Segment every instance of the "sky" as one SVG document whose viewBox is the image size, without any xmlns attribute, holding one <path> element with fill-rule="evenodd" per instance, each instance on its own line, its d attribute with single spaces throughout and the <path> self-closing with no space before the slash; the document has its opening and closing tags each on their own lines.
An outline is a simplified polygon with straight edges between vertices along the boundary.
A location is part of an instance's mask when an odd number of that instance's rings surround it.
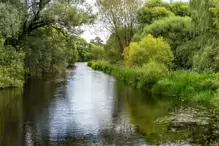
<svg viewBox="0 0 219 146">
<path fill-rule="evenodd" d="M 98 36 L 99 37 L 104 41 L 104 43 L 106 42 L 110 34 L 108 31 L 103 28 L 102 28 L 101 24 L 97 24 L 99 23 L 88 26 L 87 25 L 82 27 L 82 28 L 84 31 L 84 33 L 80 36 L 83 38 L 88 42 L 90 42 L 91 39 L 93 39 Z M 96 8 L 95 9 L 95 4 L 96 0 L 86 0 L 86 2 L 92 6 L 93 10 L 94 12 Z M 173 2 L 189 2 L 189 0 L 173 0 Z M 165 2 L 170 2 L 170 0 L 162 0 Z"/>
</svg>

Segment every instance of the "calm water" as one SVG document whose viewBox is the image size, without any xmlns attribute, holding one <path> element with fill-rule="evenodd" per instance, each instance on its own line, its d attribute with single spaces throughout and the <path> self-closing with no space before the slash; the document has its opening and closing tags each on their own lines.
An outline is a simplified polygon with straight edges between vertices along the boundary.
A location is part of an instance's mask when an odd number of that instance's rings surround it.
<svg viewBox="0 0 219 146">
<path fill-rule="evenodd" d="M 58 145 L 81 146 L 101 145 L 120 146 L 171 145 L 217 145 L 219 142 L 219 130 L 218 121 L 210 113 L 208 108 L 175 101 L 171 98 L 151 98 L 151 96 L 118 82 L 112 77 L 103 73 L 88 68 L 86 63 L 77 63 L 75 68 L 68 71 L 65 75 L 54 78 L 48 78 L 44 81 L 32 81 L 25 85 L 25 89 L 9 89 L 0 91 L 0 146 L 33 146 L 37 145 L 42 146 Z"/>
</svg>

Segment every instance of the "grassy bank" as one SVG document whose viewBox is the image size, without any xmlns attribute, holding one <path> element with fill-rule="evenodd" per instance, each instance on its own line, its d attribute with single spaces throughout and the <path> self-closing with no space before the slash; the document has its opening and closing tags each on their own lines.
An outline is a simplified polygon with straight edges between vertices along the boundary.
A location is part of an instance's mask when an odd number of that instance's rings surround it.
<svg viewBox="0 0 219 146">
<path fill-rule="evenodd" d="M 130 68 L 118 66 L 113 65 L 105 61 L 93 61 L 88 63 L 88 66 L 96 70 L 99 70 L 111 75 L 124 82 L 125 83 L 138 88 L 151 91 L 153 95 L 161 95 L 177 97 L 181 98 L 183 100 L 187 100 L 201 102 L 215 102 L 218 96 L 219 80 L 219 74 L 211 74 L 203 73 L 203 74 L 187 71 L 181 71 L 169 72 L 164 68 L 155 64 L 148 65 L 142 68 Z"/>
</svg>

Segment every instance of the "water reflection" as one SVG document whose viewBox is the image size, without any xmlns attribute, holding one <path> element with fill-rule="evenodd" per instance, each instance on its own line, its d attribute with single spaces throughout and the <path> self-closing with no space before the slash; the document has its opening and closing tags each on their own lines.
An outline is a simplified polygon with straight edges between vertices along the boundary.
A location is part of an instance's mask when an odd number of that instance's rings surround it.
<svg viewBox="0 0 219 146">
<path fill-rule="evenodd" d="M 22 143 L 22 127 L 23 119 L 22 102 L 22 98 L 23 90 L 19 89 L 9 89 L 5 90 L 2 90 L 0 93 L 0 145 L 2 146 L 6 145 L 7 146 L 13 146 L 18 145 Z"/>
<path fill-rule="evenodd" d="M 0 90 L 0 145 L 7 146 L 31 146 L 38 145 L 42 146 L 55 145 L 78 145 L 82 146 L 90 144 L 105 145 L 111 145 L 115 144 L 119 146 L 129 145 L 131 146 L 179 144 L 185 145 L 202 144 L 209 145 L 219 143 L 217 131 L 218 127 L 217 122 L 210 116 L 208 112 L 193 105 L 183 104 L 171 99 L 164 98 L 165 100 L 157 98 L 150 98 L 151 96 L 135 89 L 125 86 L 117 81 L 112 77 L 100 72 L 92 70 L 86 66 L 86 63 L 77 63 L 75 69 L 70 69 L 65 75 L 52 78 L 46 77 L 46 81 L 33 80 L 28 83 L 23 90 L 16 89 Z M 191 117 L 184 121 L 182 119 L 185 117 Z M 202 118 L 207 116 L 207 119 Z M 205 121 L 201 123 L 198 121 Z"/>
</svg>

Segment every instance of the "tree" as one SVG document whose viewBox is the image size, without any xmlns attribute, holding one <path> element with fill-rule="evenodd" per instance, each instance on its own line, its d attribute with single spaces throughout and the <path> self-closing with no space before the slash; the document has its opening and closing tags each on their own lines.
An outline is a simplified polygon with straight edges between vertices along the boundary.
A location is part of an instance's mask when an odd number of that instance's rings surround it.
<svg viewBox="0 0 219 146">
<path fill-rule="evenodd" d="M 186 16 L 190 16 L 191 15 L 190 8 L 188 3 L 180 2 L 175 3 L 171 4 L 169 10 L 170 8 L 171 13 L 172 12 L 177 16 L 185 17 Z"/>
<path fill-rule="evenodd" d="M 214 23 L 213 14 L 211 11 L 211 8 L 216 6 L 213 5 L 215 5 L 214 0 L 201 0 L 203 1 L 197 0 L 191 0 L 190 5 L 191 9 L 191 13 L 193 28 L 196 33 L 201 33 L 201 34 L 209 31 L 210 29 L 215 27 Z"/>
<path fill-rule="evenodd" d="M 103 59 L 104 55 L 104 51 L 103 47 L 99 46 L 95 44 L 92 44 L 91 42 L 90 47 L 91 59 L 94 60 Z"/>
<path fill-rule="evenodd" d="M 145 26 L 143 32 L 139 33 L 141 34 L 136 34 L 134 38 L 135 41 L 138 41 L 142 39 L 146 36 L 150 34 L 151 34 L 155 37 L 163 37 L 165 41 L 166 41 L 169 43 L 174 54 L 177 47 L 186 41 L 192 39 L 193 37 L 191 34 L 191 18 L 187 17 L 183 17 L 175 16 L 174 17 L 170 17 L 155 21 L 155 22 L 150 25 Z"/>
<path fill-rule="evenodd" d="M 166 7 L 156 7 L 150 8 L 146 7 L 147 5 L 146 6 L 139 10 L 138 15 L 138 19 L 139 23 L 144 24 L 144 25 L 147 24 L 151 24 L 156 20 L 166 17 L 174 16 L 174 13 L 173 13 L 165 8 Z"/>
<path fill-rule="evenodd" d="M 58 0 L 54 1 L 50 0 L 34 0 L 30 1 L 25 1 L 25 3 L 23 3 L 22 10 L 24 17 L 22 22 L 22 26 L 19 31 L 19 34 L 17 38 L 17 41 L 14 41 L 14 37 L 12 40 L 12 37 L 7 39 L 6 43 L 8 44 L 12 44 L 14 46 L 18 45 L 23 38 L 27 35 L 28 35 L 33 31 L 39 28 L 41 28 L 47 26 L 53 27 L 59 31 L 68 30 L 68 32 L 72 33 L 76 33 L 81 32 L 75 27 L 83 25 L 82 24 L 91 22 L 93 15 L 85 11 L 85 9 L 79 8 L 79 4 L 81 4 L 82 0 Z"/>
<path fill-rule="evenodd" d="M 98 0 L 97 3 L 98 8 L 101 15 L 100 18 L 102 21 L 103 27 L 104 27 L 110 32 L 115 35 L 116 41 L 117 41 L 119 45 L 119 49 L 122 54 L 124 47 L 129 45 L 134 34 L 134 32 L 136 21 L 136 17 L 137 11 L 141 5 L 141 0 Z"/>
<path fill-rule="evenodd" d="M 0 3 L 0 35 L 0 39 L 6 39 L 12 37 L 16 37 L 19 33 L 19 32 L 21 25 L 23 17 L 22 13 L 14 6 L 7 3 Z"/>
<path fill-rule="evenodd" d="M 96 38 L 91 40 L 90 43 L 92 43 L 98 45 L 103 46 L 103 41 L 100 37 L 96 37 Z"/>
</svg>

